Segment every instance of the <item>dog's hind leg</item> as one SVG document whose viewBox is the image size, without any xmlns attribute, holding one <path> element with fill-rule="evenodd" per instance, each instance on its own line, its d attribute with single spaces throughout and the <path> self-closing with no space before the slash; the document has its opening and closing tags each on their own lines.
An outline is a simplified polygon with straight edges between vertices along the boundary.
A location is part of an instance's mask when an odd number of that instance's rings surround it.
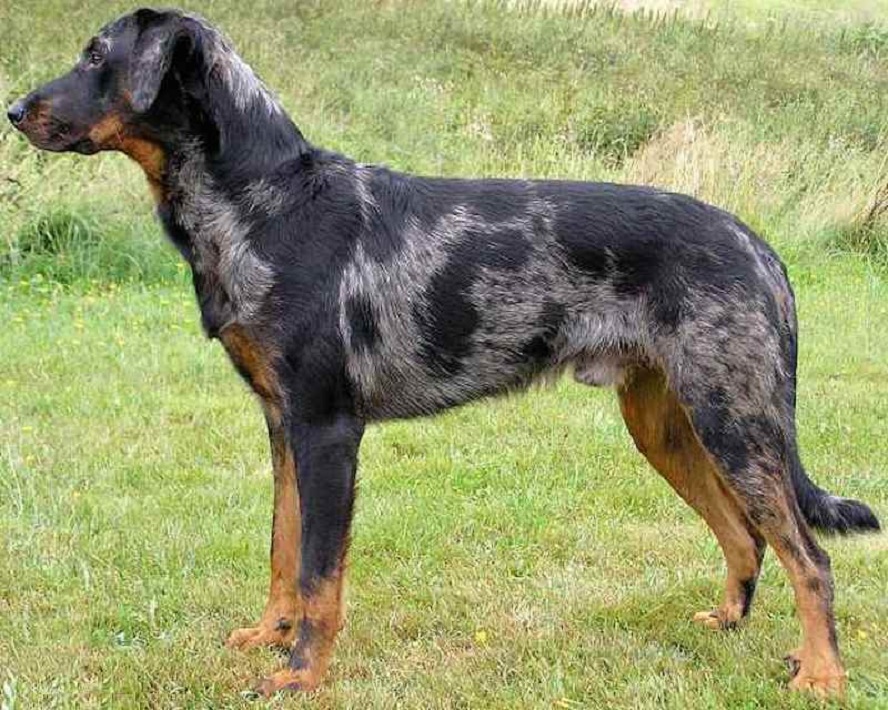
<svg viewBox="0 0 888 710">
<path fill-rule="evenodd" d="M 715 630 L 733 628 L 749 612 L 758 577 L 765 543 L 751 524 L 735 498 L 727 489 L 712 461 L 693 432 L 683 409 L 667 386 L 663 372 L 652 368 L 639 367 L 630 370 L 618 390 L 622 414 L 637 447 L 680 496 L 702 516 L 717 538 L 727 562 L 727 576 L 724 601 L 717 609 L 698 612 L 693 619 Z"/>
<path fill-rule="evenodd" d="M 728 491 L 735 496 L 747 518 L 775 552 L 790 578 L 802 627 L 802 647 L 790 657 L 792 676 L 791 687 L 823 695 L 842 694 L 847 680 L 839 655 L 833 607 L 833 581 L 829 557 L 817 544 L 800 509 L 792 481 L 791 469 L 795 440 L 789 375 L 773 353 L 769 358 L 768 333 L 761 329 L 754 341 L 746 331 L 733 332 L 734 350 L 714 348 L 702 338 L 685 339 L 681 359 L 674 361 L 668 379 L 697 436 L 717 468 Z M 675 365 L 693 362 L 693 367 Z"/>
<path fill-rule="evenodd" d="M 259 646 L 271 646 L 290 647 L 295 637 L 295 627 L 301 615 L 301 606 L 298 590 L 301 526 L 294 456 L 285 434 L 280 412 L 275 405 L 266 402 L 265 410 L 271 449 L 274 480 L 274 506 L 270 558 L 271 576 L 268 600 L 261 618 L 256 626 L 237 629 L 230 634 L 226 642 L 228 647 L 244 649 Z"/>
</svg>

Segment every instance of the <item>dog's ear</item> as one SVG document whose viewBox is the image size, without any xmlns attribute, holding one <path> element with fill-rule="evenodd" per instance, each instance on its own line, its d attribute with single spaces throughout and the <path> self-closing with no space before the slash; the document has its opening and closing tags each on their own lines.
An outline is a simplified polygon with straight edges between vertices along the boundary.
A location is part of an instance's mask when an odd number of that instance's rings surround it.
<svg viewBox="0 0 888 710">
<path fill-rule="evenodd" d="M 139 11 L 146 14 L 139 18 L 140 29 L 135 45 L 129 72 L 129 80 L 132 108 L 137 113 L 144 113 L 150 109 L 157 97 L 162 83 L 172 64 L 177 44 L 187 32 L 181 17 L 173 15 L 163 15 L 149 11 Z"/>
</svg>

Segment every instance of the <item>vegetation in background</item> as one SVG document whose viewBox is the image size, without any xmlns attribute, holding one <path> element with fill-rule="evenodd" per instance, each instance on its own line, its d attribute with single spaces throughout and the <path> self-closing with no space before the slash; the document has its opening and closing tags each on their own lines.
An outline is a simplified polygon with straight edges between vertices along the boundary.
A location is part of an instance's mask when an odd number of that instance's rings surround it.
<svg viewBox="0 0 888 710">
<path fill-rule="evenodd" d="M 888 194 L 888 33 L 886 0 L 745 0 L 645 1 L 617 3 L 467 2 L 210 0 L 186 3 L 224 28 L 313 142 L 362 160 L 426 174 L 568 178 L 649 183 L 693 194 L 738 214 L 779 248 L 796 287 L 801 319 L 800 437 L 808 469 L 824 488 L 867 500 L 888 523 Z M 235 653 L 220 648 L 227 630 L 256 619 L 264 602 L 271 488 L 262 418 L 218 346 L 203 341 L 186 271 L 159 232 L 142 174 L 122 156 L 49 155 L 32 149 L 2 121 L 0 128 L 0 573 L 0 701 L 7 707 L 250 707 L 249 682 L 281 661 L 273 652 Z M 328 685 L 310 699 L 275 699 L 272 707 L 808 708 L 820 705 L 785 693 L 781 657 L 798 639 L 789 584 L 770 555 L 748 628 L 734 634 L 714 634 L 690 624 L 689 617 L 719 601 L 724 564 L 713 537 L 634 450 L 611 395 L 562 381 L 556 388 L 467 407 L 434 419 L 372 427 L 365 441 L 350 579 L 352 609 Z M 836 574 L 838 628 L 851 677 L 850 708 L 888 708 L 888 538 L 827 541 Z M 26 0 L 0 5 L 0 98 L 5 103 L 66 70 L 89 35 L 130 3 Z"/>
<path fill-rule="evenodd" d="M 884 215 L 866 225 L 864 239 L 853 223 L 888 182 L 886 125 L 888 28 L 871 23 L 794 23 L 787 13 L 750 25 L 716 2 L 702 21 L 676 14 L 624 13 L 610 6 L 585 2 L 556 12 L 549 3 L 380 3 L 310 2 L 293 5 L 268 1 L 246 5 L 214 1 L 193 6 L 226 29 L 244 55 L 276 91 L 310 140 L 361 159 L 421 173 L 555 177 L 647 182 L 690 192 L 738 213 L 779 245 L 810 252 L 860 251 L 883 263 L 886 228 Z M 0 261 L 0 276 L 15 278 L 48 269 L 46 259 L 30 265 L 19 242 L 57 211 L 86 215 L 99 229 L 92 264 L 114 280 L 159 281 L 174 275 L 172 250 L 158 247 L 149 199 L 137 167 L 116 155 L 87 160 L 38 154 L 5 126 L 0 131 L 0 218 L 5 227 L 0 242 L 12 256 Z M 68 68 L 81 43 L 106 20 L 130 6 L 117 2 L 98 5 L 53 1 L 11 6 L 1 27 L 0 96 L 10 99 Z M 653 9 L 672 9 L 654 1 Z"/>
</svg>

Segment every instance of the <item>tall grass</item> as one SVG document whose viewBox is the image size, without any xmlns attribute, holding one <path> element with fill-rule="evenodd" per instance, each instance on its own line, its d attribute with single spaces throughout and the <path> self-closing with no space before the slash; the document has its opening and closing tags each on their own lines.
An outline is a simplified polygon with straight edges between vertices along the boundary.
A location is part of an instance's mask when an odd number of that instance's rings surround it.
<svg viewBox="0 0 888 710">
<path fill-rule="evenodd" d="M 288 5 L 266 1 L 242 6 L 223 2 L 186 3 L 224 27 L 248 60 L 278 93 L 310 140 L 358 158 L 422 173 L 551 177 L 644 182 L 692 193 L 736 212 L 791 253 L 860 252 L 884 262 L 885 215 L 858 223 L 888 180 L 886 29 L 876 24 L 806 24 L 801 29 L 786 21 L 751 26 L 734 20 L 693 19 L 674 12 L 623 13 L 610 4 L 583 3 L 555 12 L 545 3 L 352 3 L 341 1 Z M 139 171 L 120 156 L 84 158 L 39 154 L 4 125 L 0 130 L 0 278 L 18 278 L 36 273 L 66 282 L 82 278 L 158 281 L 176 277 L 172 252 L 158 245 L 159 235 Z M 84 39 L 129 4 L 117 2 L 79 5 L 53 0 L 10 12 L 0 27 L 0 98 L 7 101 L 64 70 Z M 32 243 L 40 232 L 61 251 L 57 258 Z M 63 233 L 74 220 L 83 241 Z"/>
</svg>

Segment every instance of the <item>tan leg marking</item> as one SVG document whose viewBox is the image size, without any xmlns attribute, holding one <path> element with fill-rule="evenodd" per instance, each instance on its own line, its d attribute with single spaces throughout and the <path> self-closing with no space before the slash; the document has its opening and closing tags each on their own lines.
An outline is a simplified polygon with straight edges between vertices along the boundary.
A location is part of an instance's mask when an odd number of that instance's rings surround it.
<svg viewBox="0 0 888 710">
<path fill-rule="evenodd" d="M 846 690 L 847 676 L 842 664 L 838 649 L 833 608 L 833 582 L 828 556 L 819 548 L 793 500 L 781 489 L 773 495 L 774 516 L 763 529 L 770 544 L 788 574 L 794 590 L 796 605 L 802 628 L 802 642 L 799 648 L 787 656 L 792 678 L 790 686 L 793 690 L 809 692 L 822 697 L 843 696 Z"/>
<path fill-rule="evenodd" d="M 720 475 L 691 428 L 686 414 L 659 371 L 639 368 L 630 372 L 618 392 L 622 414 L 637 447 L 680 496 L 702 516 L 717 538 L 727 563 L 727 576 L 724 601 L 718 609 L 699 612 L 692 617 L 695 621 L 713 629 L 733 628 L 748 610 L 752 592 L 759 573 L 763 543 L 735 498 L 727 489 Z"/>
<path fill-rule="evenodd" d="M 280 408 L 281 392 L 273 366 L 275 354 L 255 340 L 244 327 L 236 324 L 222 329 L 220 338 L 233 363 L 249 382 L 262 401 L 268 427 L 274 478 L 274 507 L 270 559 L 271 573 L 268 600 L 258 625 L 234 630 L 227 639 L 226 646 L 245 649 L 257 646 L 291 646 L 296 638 L 297 628 L 302 612 L 298 581 L 301 544 L 301 523 L 295 459 L 285 431 Z"/>
<path fill-rule="evenodd" d="M 269 595 L 262 617 L 256 626 L 237 629 L 230 634 L 226 642 L 228 647 L 244 649 L 259 646 L 291 647 L 295 639 L 297 623 L 302 616 L 302 607 L 298 591 L 298 577 L 300 565 L 301 535 L 301 520 L 296 479 L 296 468 L 292 451 L 287 443 L 277 411 L 267 412 L 274 473 L 274 508 L 270 559 L 271 573 Z"/>
<path fill-rule="evenodd" d="M 294 651 L 299 657 L 295 664 L 292 658 L 288 667 L 260 681 L 256 688 L 257 692 L 267 697 L 281 690 L 311 691 L 318 687 L 325 676 L 331 660 L 336 636 L 342 625 L 343 589 L 343 567 L 338 572 L 318 584 L 316 589 L 304 599 L 304 616 Z"/>
</svg>

